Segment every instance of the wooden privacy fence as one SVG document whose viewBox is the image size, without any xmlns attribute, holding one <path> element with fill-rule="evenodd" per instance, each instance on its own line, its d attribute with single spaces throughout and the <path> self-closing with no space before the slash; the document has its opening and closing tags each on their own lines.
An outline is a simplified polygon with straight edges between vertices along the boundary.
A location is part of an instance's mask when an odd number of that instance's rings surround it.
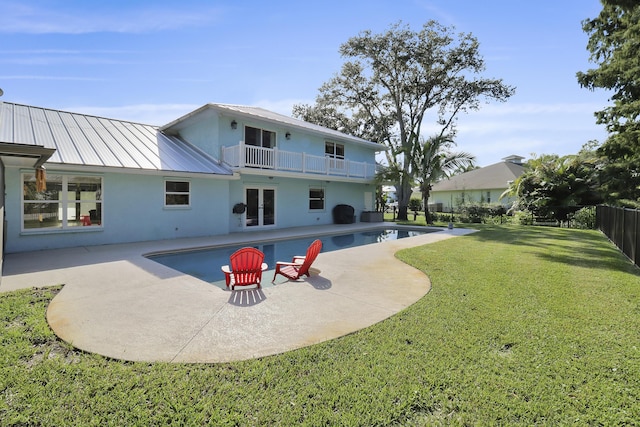
<svg viewBox="0 0 640 427">
<path fill-rule="evenodd" d="M 596 227 L 608 237 L 636 266 L 640 266 L 640 211 L 636 209 L 631 209 L 599 205 L 596 209 Z"/>
</svg>

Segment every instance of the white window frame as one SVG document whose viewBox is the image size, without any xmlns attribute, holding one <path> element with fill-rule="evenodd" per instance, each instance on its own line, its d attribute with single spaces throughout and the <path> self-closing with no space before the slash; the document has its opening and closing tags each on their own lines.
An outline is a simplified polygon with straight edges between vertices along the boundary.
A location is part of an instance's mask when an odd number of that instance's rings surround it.
<svg viewBox="0 0 640 427">
<path fill-rule="evenodd" d="M 330 170 L 335 171 L 341 171 L 345 170 L 345 148 L 344 144 L 337 143 L 329 141 L 325 141 L 325 157 L 329 159 L 329 163 L 328 166 Z M 338 154 L 338 148 L 342 149 L 341 150 L 342 154 Z"/>
<path fill-rule="evenodd" d="M 325 211 L 326 203 L 326 191 L 325 187 L 319 186 L 310 186 L 308 195 L 309 205 L 309 211 L 313 211 L 316 212 L 321 211 Z M 318 201 L 322 201 L 322 208 L 312 208 L 312 201 Z M 312 197 L 312 191 L 322 191 L 322 197 Z"/>
<path fill-rule="evenodd" d="M 243 190 L 244 196 L 244 202 L 247 207 L 242 217 L 243 219 L 243 227 L 246 229 L 265 229 L 274 228 L 277 226 L 278 206 L 277 202 L 278 192 L 276 186 L 265 185 L 261 185 L 245 185 Z M 255 200 L 257 208 L 257 218 L 258 222 L 252 225 L 247 224 L 249 211 L 248 213 L 250 201 L 247 198 L 247 190 L 257 190 L 257 199 Z M 265 191 L 273 191 L 273 224 L 264 224 L 265 220 L 265 210 Z"/>
<path fill-rule="evenodd" d="M 50 177 L 57 176 L 61 176 L 61 190 L 58 195 L 58 199 L 47 199 L 43 196 L 42 198 L 30 199 L 24 198 L 28 187 L 25 176 L 33 176 L 35 180 L 35 172 L 30 171 L 21 173 L 21 185 L 23 189 L 21 193 L 21 232 L 30 233 L 84 231 L 103 229 L 104 205 L 104 178 L 100 175 L 94 175 L 79 173 L 75 173 L 48 171 L 47 173 Z M 56 225 L 48 227 L 25 227 L 25 207 L 31 204 L 38 205 L 50 205 L 57 204 L 59 222 L 55 223 Z M 75 183 L 70 179 L 78 177 L 87 177 L 99 179 L 99 188 L 95 195 L 95 199 L 82 199 L 78 200 L 69 198 L 69 183 Z M 95 208 L 99 215 L 99 219 L 91 219 L 89 214 L 92 209 L 86 209 L 87 214 L 82 215 L 74 220 L 69 218 L 70 211 L 73 210 L 72 205 L 89 205 Z M 28 215 L 38 215 L 41 222 L 46 220 L 46 213 L 37 214 L 33 213 Z M 36 182 L 29 179 L 29 186 Z M 87 223 L 84 223 L 82 216 L 86 217 Z M 43 193 L 35 193 L 37 197 Z"/>
<path fill-rule="evenodd" d="M 191 209 L 192 193 L 192 188 L 191 181 L 187 179 L 173 178 L 165 178 L 163 182 L 163 200 L 164 208 L 169 209 Z M 188 186 L 188 191 L 167 191 L 167 185 L 169 182 L 182 183 L 186 183 Z M 185 196 L 185 194 L 188 198 L 188 204 L 167 204 L 167 196 Z"/>
<path fill-rule="evenodd" d="M 325 156 L 335 159 L 344 160 L 345 158 L 345 148 L 344 144 L 337 143 L 329 141 L 325 141 Z M 338 148 L 341 148 L 342 154 L 338 154 Z M 327 148 L 331 148 L 331 152 L 328 151 Z"/>
<path fill-rule="evenodd" d="M 247 129 L 249 128 L 258 130 L 259 140 L 255 146 L 263 148 L 276 148 L 277 135 L 275 131 L 270 130 L 254 126 L 246 125 L 244 127 L 244 140 L 246 145 L 247 138 Z M 270 134 L 271 144 L 270 146 L 265 146 L 264 137 L 265 133 Z M 252 144 L 247 144 L 248 146 Z"/>
</svg>

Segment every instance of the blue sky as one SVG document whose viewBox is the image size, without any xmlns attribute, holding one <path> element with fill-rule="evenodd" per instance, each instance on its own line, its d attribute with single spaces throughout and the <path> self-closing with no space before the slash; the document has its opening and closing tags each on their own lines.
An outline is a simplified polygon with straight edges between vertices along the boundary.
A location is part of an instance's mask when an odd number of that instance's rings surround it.
<svg viewBox="0 0 640 427">
<path fill-rule="evenodd" d="M 485 77 L 502 78 L 506 84 L 516 86 L 516 95 L 507 102 L 483 105 L 481 110 L 458 117 L 457 149 L 472 153 L 481 167 L 493 163 L 508 155 L 573 154 L 588 140 L 605 141 L 605 128 L 595 124 L 593 113 L 608 104 L 609 94 L 603 91 L 592 92 L 579 87 L 574 74 L 596 66 L 588 61 L 587 36 L 581 29 L 581 20 L 594 17 L 602 10 L 599 0 L 548 0 L 526 1 L 502 0 L 307 0 L 303 1 L 213 0 L 160 1 L 156 0 L 92 2 L 73 0 L 3 0 L 0 4 L 0 84 L 6 101 L 160 125 L 165 124 L 192 110 L 210 102 L 260 106 L 289 116 L 294 103 L 313 103 L 320 86 L 338 72 L 344 60 L 338 55 L 339 45 L 366 29 L 380 34 L 399 20 L 417 30 L 430 19 L 477 37 L 486 63 Z"/>
</svg>

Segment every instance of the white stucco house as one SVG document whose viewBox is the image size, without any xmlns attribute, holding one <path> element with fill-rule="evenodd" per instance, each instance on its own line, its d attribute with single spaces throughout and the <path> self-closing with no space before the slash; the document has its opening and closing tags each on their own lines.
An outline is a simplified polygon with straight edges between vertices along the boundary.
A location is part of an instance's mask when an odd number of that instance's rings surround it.
<svg viewBox="0 0 640 427">
<path fill-rule="evenodd" d="M 362 211 L 374 210 L 375 198 L 375 154 L 385 148 L 381 145 L 259 108 L 222 104 L 208 104 L 161 127 L 0 101 L 0 178 L 5 189 L 1 204 L 4 218 L 3 253 L 81 246 L 190 237 L 223 235 L 229 233 L 333 223 L 332 210 L 338 204 L 352 205 L 356 219 Z"/>
<path fill-rule="evenodd" d="M 450 212 L 452 205 L 454 209 L 461 203 L 470 202 L 494 204 L 500 204 L 506 207 L 512 206 L 513 198 L 507 197 L 500 199 L 501 195 L 509 188 L 510 184 L 524 172 L 523 157 L 514 155 L 503 158 L 501 162 L 466 172 L 441 181 L 433 185 L 429 201 L 431 211 Z"/>
</svg>

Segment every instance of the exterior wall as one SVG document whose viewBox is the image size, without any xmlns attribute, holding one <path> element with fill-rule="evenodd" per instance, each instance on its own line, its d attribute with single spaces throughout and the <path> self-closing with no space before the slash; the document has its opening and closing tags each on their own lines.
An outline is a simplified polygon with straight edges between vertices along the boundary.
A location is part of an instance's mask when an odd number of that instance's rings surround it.
<svg viewBox="0 0 640 427">
<path fill-rule="evenodd" d="M 215 112 L 206 110 L 195 117 L 186 120 L 183 126 L 188 125 L 179 129 L 179 134 L 181 138 L 196 146 L 211 156 L 217 159 L 221 158 L 220 147 L 220 141 L 231 140 L 230 130 L 231 132 L 230 124 L 226 123 L 224 118 L 220 118 Z"/>
<path fill-rule="evenodd" d="M 135 175 L 119 173 L 90 174 L 103 176 L 103 191 L 102 228 L 80 227 L 76 230 L 27 232 L 21 232 L 21 198 L 22 186 L 20 168 L 7 168 L 6 173 L 7 252 L 15 252 L 45 249 L 143 241 L 224 234 L 228 233 L 228 221 L 230 210 L 226 208 L 229 197 L 229 181 L 206 178 L 191 178 L 171 177 L 171 179 L 185 180 L 191 182 L 191 207 L 182 209 L 164 208 L 164 185 L 165 177 L 152 175 Z M 47 172 L 51 174 L 58 172 L 50 165 Z"/>
<path fill-rule="evenodd" d="M 21 204 L 22 180 L 20 168 L 6 168 L 6 183 L 7 253 L 48 249 L 216 235 L 264 230 L 260 227 L 244 227 L 242 215 L 232 214 L 232 205 L 244 201 L 245 187 L 267 187 L 276 189 L 276 223 L 273 228 L 283 228 L 332 224 L 333 220 L 332 209 L 339 204 L 348 204 L 354 207 L 357 222 L 361 213 L 373 209 L 375 186 L 371 184 L 311 180 L 277 177 L 270 179 L 265 176 L 245 176 L 239 180 L 226 180 L 206 178 L 192 178 L 116 173 L 91 173 L 90 176 L 103 176 L 103 189 L 102 228 L 92 227 L 77 227 L 71 230 L 55 230 L 21 231 Z M 165 178 L 190 181 L 191 185 L 191 206 L 184 209 L 164 208 L 164 186 Z M 309 210 L 309 191 L 311 187 L 322 187 L 325 191 L 325 206 L 323 210 Z M 48 174 L 66 173 L 49 166 Z"/>
<path fill-rule="evenodd" d="M 0 285 L 2 278 L 2 271 L 3 261 L 5 250 L 5 241 L 6 243 L 5 234 L 5 190 L 0 195 L 0 236 L 1 242 L 0 242 L 2 250 L 0 252 Z M 0 159 L 0 188 L 3 189 L 5 188 L 5 168 L 4 164 Z"/>
<path fill-rule="evenodd" d="M 339 204 L 348 204 L 354 207 L 357 221 L 360 217 L 360 213 L 365 210 L 372 210 L 375 193 L 375 186 L 371 184 L 336 182 L 275 177 L 271 179 L 263 176 L 244 176 L 240 180 L 230 182 L 229 219 L 229 232 L 240 232 L 265 229 L 256 227 L 244 227 L 244 215 L 231 213 L 231 208 L 234 204 L 244 202 L 245 187 L 261 187 L 274 188 L 276 192 L 275 199 L 276 203 L 275 222 L 274 228 L 284 228 L 319 225 L 333 224 L 332 208 Z M 311 187 L 325 189 L 325 208 L 321 210 L 309 210 L 309 191 Z M 370 198 L 366 200 L 365 193 L 370 193 Z"/>
<path fill-rule="evenodd" d="M 294 152 L 302 152 L 316 156 L 325 156 L 325 142 L 333 142 L 344 145 L 345 149 L 345 159 L 350 161 L 375 163 L 375 151 L 370 149 L 353 144 L 346 143 L 335 139 L 309 134 L 301 134 L 294 131 L 289 141 L 284 138 L 285 131 L 278 133 L 278 148 L 282 150 Z"/>
<path fill-rule="evenodd" d="M 309 174 L 313 179 L 302 177 L 288 178 L 285 171 L 274 177 L 244 174 L 240 179 L 219 178 L 212 175 L 191 177 L 165 176 L 160 173 L 130 173 L 125 169 L 102 170 L 94 173 L 89 165 L 85 171 L 66 172 L 63 165 L 47 164 L 47 174 L 88 175 L 102 177 L 102 227 L 76 227 L 69 229 L 40 229 L 22 230 L 22 197 L 23 187 L 20 167 L 7 167 L 4 174 L 6 199 L 0 201 L 0 212 L 6 211 L 6 253 L 61 248 L 216 235 L 264 229 L 266 227 L 246 227 L 242 215 L 232 213 L 233 204 L 244 202 L 246 187 L 270 187 L 276 189 L 276 215 L 274 228 L 284 228 L 333 223 L 332 209 L 339 204 L 349 204 L 355 208 L 356 222 L 363 211 L 374 210 L 375 185 L 334 180 L 328 175 Z M 325 141 L 333 142 L 344 145 L 346 160 L 375 164 L 375 151 L 370 147 L 327 137 L 313 132 L 264 121 L 259 118 L 237 118 L 206 109 L 185 119 L 170 130 L 216 159 L 221 159 L 221 147 L 236 146 L 244 139 L 244 127 L 250 126 L 276 132 L 276 148 L 284 151 L 301 152 L 320 157 L 325 156 Z M 166 178 L 191 182 L 190 200 L 191 206 L 187 208 L 164 208 L 164 183 Z M 325 191 L 325 207 L 321 210 L 309 210 L 309 190 L 321 186 Z M 237 122 L 236 130 L 231 127 L 232 119 Z M 287 132 L 291 133 L 290 140 L 285 137 Z M 34 170 L 23 170 L 30 174 Z"/>
<path fill-rule="evenodd" d="M 429 205 L 442 204 L 443 211 L 447 212 L 450 211 L 451 203 L 452 199 L 454 208 L 458 206 L 462 201 L 464 195 L 464 202 L 481 202 L 493 204 L 501 204 L 506 207 L 510 206 L 514 199 L 512 198 L 506 198 L 500 199 L 500 195 L 507 189 L 490 189 L 478 190 L 452 191 L 432 192 L 429 199 Z M 490 192 L 490 202 L 487 201 L 487 192 Z"/>
<path fill-rule="evenodd" d="M 276 132 L 276 147 L 281 150 L 295 152 L 303 152 L 311 155 L 320 156 L 325 156 L 325 141 L 336 142 L 345 146 L 345 158 L 351 161 L 375 163 L 375 151 L 369 148 L 309 133 L 268 122 L 241 118 L 235 119 L 237 126 L 236 130 L 231 128 L 231 122 L 233 118 L 222 116 L 212 111 L 205 110 L 192 118 L 186 120 L 179 131 L 180 137 L 201 149 L 215 158 L 221 159 L 221 147 L 235 146 L 245 139 L 244 132 L 245 126 L 249 126 Z M 288 141 L 285 136 L 288 131 L 292 134 Z"/>
</svg>

